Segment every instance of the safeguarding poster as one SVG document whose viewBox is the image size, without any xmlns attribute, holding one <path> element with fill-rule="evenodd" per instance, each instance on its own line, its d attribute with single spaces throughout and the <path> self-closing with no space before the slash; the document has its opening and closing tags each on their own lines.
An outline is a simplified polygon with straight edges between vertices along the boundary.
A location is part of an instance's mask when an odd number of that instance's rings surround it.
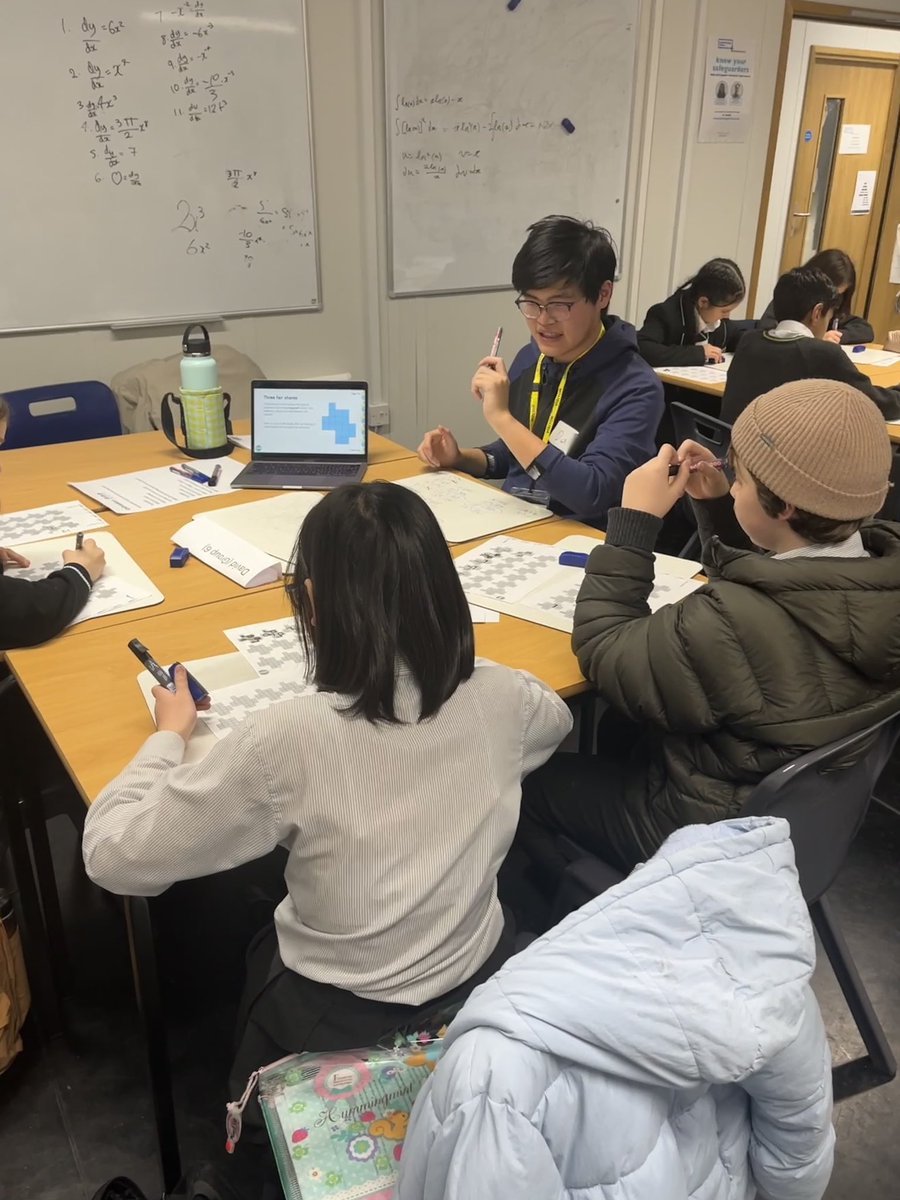
<svg viewBox="0 0 900 1200">
<path fill-rule="evenodd" d="M 702 143 L 744 143 L 749 133 L 751 111 L 755 45 L 744 40 L 713 36 L 709 40 L 706 70 L 704 77 L 698 141 Z"/>
</svg>

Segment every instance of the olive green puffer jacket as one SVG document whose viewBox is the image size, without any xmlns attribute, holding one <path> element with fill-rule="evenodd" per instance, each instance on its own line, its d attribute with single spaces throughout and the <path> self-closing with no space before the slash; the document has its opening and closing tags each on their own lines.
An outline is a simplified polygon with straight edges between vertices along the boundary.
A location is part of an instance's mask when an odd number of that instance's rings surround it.
<svg viewBox="0 0 900 1200">
<path fill-rule="evenodd" d="M 900 526 L 874 521 L 862 527 L 863 542 L 871 558 L 810 557 L 776 560 L 754 551 L 728 547 L 714 537 L 704 548 L 704 563 L 710 583 L 680 602 L 650 614 L 646 601 L 653 585 L 653 558 L 649 550 L 614 543 L 615 517 L 646 517 L 613 509 L 607 544 L 592 552 L 576 606 L 573 645 L 584 673 L 611 706 L 646 728 L 626 772 L 625 810 L 636 857 L 650 855 L 675 827 L 734 817 L 759 779 L 803 753 L 866 727 L 900 709 Z"/>
</svg>

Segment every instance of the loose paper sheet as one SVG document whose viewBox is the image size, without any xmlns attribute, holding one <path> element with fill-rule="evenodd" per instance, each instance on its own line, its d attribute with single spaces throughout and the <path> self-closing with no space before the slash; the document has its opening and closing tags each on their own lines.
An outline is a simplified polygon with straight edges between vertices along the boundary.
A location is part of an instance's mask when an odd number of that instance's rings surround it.
<svg viewBox="0 0 900 1200">
<path fill-rule="evenodd" d="M 293 491 L 278 496 L 220 509 L 209 510 L 203 514 L 205 520 L 211 521 L 256 547 L 265 554 L 278 559 L 286 566 L 290 562 L 300 527 L 311 509 L 323 498 L 322 492 Z"/>
<path fill-rule="evenodd" d="M 11 547 L 80 532 L 86 532 L 108 526 L 107 521 L 77 500 L 14 512 L 0 517 L 0 546 Z"/>
<path fill-rule="evenodd" d="M 550 546 L 509 537 L 496 537 L 457 558 L 455 563 L 467 595 L 474 602 L 523 619 L 567 632 L 572 630 L 576 598 L 584 578 L 584 568 L 559 566 L 559 556 L 565 549 L 589 553 L 600 541 L 575 534 Z M 652 611 L 682 598 L 702 585 L 690 576 L 702 569 L 700 563 L 657 555 L 655 585 L 648 602 Z"/>
<path fill-rule="evenodd" d="M 118 515 L 152 510 L 194 500 L 211 499 L 234 490 L 229 486 L 245 464 L 224 456 L 220 459 L 198 460 L 187 464 L 209 476 L 217 464 L 223 468 L 217 487 L 198 483 L 174 472 L 167 466 L 87 481 L 69 483 L 73 487 L 101 503 Z"/>
<path fill-rule="evenodd" d="M 463 542 L 511 528 L 519 527 L 545 519 L 552 515 L 549 509 L 509 495 L 501 490 L 449 472 L 440 471 L 397 480 L 397 483 L 417 493 L 429 506 L 437 519 L 444 537 L 450 543 Z"/>
</svg>

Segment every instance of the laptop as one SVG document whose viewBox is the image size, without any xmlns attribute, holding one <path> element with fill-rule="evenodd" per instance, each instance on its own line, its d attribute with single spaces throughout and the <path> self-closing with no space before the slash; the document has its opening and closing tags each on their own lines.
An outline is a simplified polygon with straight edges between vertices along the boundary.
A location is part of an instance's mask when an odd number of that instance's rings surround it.
<svg viewBox="0 0 900 1200">
<path fill-rule="evenodd" d="M 238 488 L 328 490 L 343 484 L 361 481 L 367 468 L 368 426 L 368 384 L 360 381 L 282 381 L 257 380 L 251 383 L 251 462 L 236 477 L 231 486 Z"/>
</svg>

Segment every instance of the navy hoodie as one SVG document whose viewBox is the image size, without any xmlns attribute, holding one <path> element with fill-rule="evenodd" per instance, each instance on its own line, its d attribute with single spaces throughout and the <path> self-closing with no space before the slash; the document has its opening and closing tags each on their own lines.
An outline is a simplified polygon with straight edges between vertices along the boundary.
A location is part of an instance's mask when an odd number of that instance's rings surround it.
<svg viewBox="0 0 900 1200">
<path fill-rule="evenodd" d="M 518 488 L 549 493 L 551 511 L 603 526 L 609 508 L 619 504 L 626 474 L 656 454 L 655 435 L 663 410 L 663 389 L 661 381 L 638 353 L 634 327 L 614 316 L 605 316 L 603 337 L 587 354 L 572 365 L 555 427 L 564 421 L 579 432 L 567 452 L 548 444 L 535 461 L 541 477 L 533 480 L 500 439 L 481 448 L 496 459 L 496 469 L 487 477 L 504 479 L 503 488 L 507 491 Z M 534 369 L 540 353 L 533 341 L 519 351 L 510 367 L 510 412 L 527 428 Z M 565 365 L 550 358 L 544 359 L 535 431 L 542 435 Z"/>
</svg>

